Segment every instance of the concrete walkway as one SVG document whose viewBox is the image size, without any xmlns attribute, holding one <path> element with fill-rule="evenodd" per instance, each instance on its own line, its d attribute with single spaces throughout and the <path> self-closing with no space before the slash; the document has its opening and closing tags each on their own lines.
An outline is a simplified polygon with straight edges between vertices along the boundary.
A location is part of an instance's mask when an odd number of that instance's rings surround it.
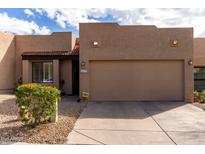
<svg viewBox="0 0 205 154">
<path fill-rule="evenodd" d="M 68 138 L 67 144 L 135 144 L 205 144 L 205 112 L 202 110 L 190 104 L 185 104 L 181 102 L 101 102 L 97 103 L 93 102 L 88 104 L 87 108 L 83 112 L 80 117 L 77 121 L 73 130 L 69 135 Z"/>
</svg>

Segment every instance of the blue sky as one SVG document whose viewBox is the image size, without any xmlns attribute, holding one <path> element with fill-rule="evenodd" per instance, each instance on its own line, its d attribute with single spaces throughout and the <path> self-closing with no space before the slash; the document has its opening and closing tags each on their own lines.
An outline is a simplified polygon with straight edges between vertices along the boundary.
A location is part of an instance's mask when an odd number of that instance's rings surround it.
<svg viewBox="0 0 205 154">
<path fill-rule="evenodd" d="M 1 9 L 0 7 L 0 13 L 7 13 L 7 15 L 11 18 L 16 18 L 21 20 L 28 21 L 30 22 L 35 21 L 36 24 L 40 27 L 45 26 L 49 28 L 51 32 L 58 32 L 67 31 L 71 31 L 77 34 L 78 36 L 78 32 L 75 28 L 71 27 L 63 28 L 60 26 L 53 20 L 44 15 L 40 15 L 34 12 L 33 11 L 34 15 L 28 15 L 24 12 L 25 8 L 19 9 L 21 8 L 15 9 Z M 23 34 L 25 33 L 21 33 L 15 32 L 18 34 Z M 27 34 L 26 32 L 25 34 Z"/>
<path fill-rule="evenodd" d="M 42 13 L 37 13 L 39 12 L 34 9 L 26 8 L 0 8 L 0 14 L 6 14 L 6 16 L 10 19 L 14 18 L 22 21 L 34 22 L 40 27 L 44 27 L 42 26 L 48 27 L 46 28 L 50 30 L 49 31 L 44 33 L 43 31 L 42 33 L 40 32 L 35 34 L 45 34 L 55 32 L 71 31 L 77 36 L 79 35 L 79 31 L 77 27 L 72 25 L 73 24 L 66 23 L 66 27 L 61 26 L 56 20 L 51 18 L 46 12 Z M 105 17 L 100 17 L 96 18 L 91 16 L 88 16 L 88 19 L 91 20 L 96 20 L 97 23 L 98 21 L 105 22 L 115 22 L 114 18 L 112 16 L 108 15 Z M 7 31 L 16 34 L 32 34 L 33 30 L 31 33 L 26 31 L 24 32 L 18 32 L 18 30 L 14 31 L 13 32 L 12 28 L 9 30 L 10 29 L 6 30 Z M 5 31 L 4 28 L 1 27 L 2 22 L 1 24 L 0 22 L 0 30 Z M 79 9 L 75 9 L 76 11 Z M 72 16 L 72 14 L 69 15 Z M 21 26 L 20 24 L 19 26 Z M 33 13 L 30 13 L 31 12 Z M 79 21 L 80 23 L 80 20 Z"/>
<path fill-rule="evenodd" d="M 53 32 L 72 31 L 74 35 L 78 36 L 79 26 L 78 27 L 79 22 L 116 22 L 122 25 L 155 25 L 158 27 L 194 27 L 194 35 L 197 37 L 205 37 L 205 9 L 142 9 L 139 8 L 135 9 L 105 8 L 103 9 L 70 9 L 72 8 L 65 9 L 61 8 L 57 9 L 35 8 L 17 8 L 19 9 L 12 8 L 6 9 L 4 8 L 0 9 L 0 31 L 5 31 L 20 35 L 33 34 L 49 34 Z"/>
</svg>

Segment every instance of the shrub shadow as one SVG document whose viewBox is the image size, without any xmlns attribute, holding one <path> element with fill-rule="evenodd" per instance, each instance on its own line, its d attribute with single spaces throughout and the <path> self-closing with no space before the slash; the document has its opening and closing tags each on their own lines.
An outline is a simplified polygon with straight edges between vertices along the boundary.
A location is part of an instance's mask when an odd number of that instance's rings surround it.
<svg viewBox="0 0 205 154">
<path fill-rule="evenodd" d="M 0 144 L 4 144 L 8 145 L 9 144 L 13 144 L 17 142 L 24 142 L 24 138 L 27 136 L 25 134 L 29 135 L 29 133 L 28 133 L 31 128 L 30 126 L 16 126 L 12 127 L 8 127 L 0 128 Z"/>
</svg>

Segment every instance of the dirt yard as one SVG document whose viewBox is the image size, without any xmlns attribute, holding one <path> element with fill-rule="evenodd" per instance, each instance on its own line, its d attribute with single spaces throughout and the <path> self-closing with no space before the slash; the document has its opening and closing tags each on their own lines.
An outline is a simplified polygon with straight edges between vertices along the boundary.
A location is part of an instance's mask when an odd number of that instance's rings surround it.
<svg viewBox="0 0 205 154">
<path fill-rule="evenodd" d="M 66 142 L 68 134 L 72 129 L 76 120 L 79 116 L 83 109 L 86 105 L 85 103 L 78 103 L 76 97 L 66 96 L 67 97 L 64 96 L 59 104 L 59 114 L 58 121 L 57 123 L 53 123 L 41 125 L 34 128 L 23 126 L 21 122 L 17 120 L 17 107 L 15 103 L 15 99 L 16 99 L 14 95 L 0 95 L 0 144 L 13 144 L 19 142 L 29 143 L 32 144 L 63 144 Z"/>
</svg>

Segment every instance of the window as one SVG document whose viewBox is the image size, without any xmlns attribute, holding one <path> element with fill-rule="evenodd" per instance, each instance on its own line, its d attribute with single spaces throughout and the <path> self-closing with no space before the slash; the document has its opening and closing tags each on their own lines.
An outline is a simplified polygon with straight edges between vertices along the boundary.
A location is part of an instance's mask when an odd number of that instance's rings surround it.
<svg viewBox="0 0 205 154">
<path fill-rule="evenodd" d="M 200 91 L 205 90 L 205 67 L 195 67 L 194 70 L 194 89 L 198 91 Z"/>
<path fill-rule="evenodd" d="M 32 65 L 32 82 L 37 83 L 48 83 L 53 82 L 53 63 L 51 62 L 33 62 Z"/>
</svg>

